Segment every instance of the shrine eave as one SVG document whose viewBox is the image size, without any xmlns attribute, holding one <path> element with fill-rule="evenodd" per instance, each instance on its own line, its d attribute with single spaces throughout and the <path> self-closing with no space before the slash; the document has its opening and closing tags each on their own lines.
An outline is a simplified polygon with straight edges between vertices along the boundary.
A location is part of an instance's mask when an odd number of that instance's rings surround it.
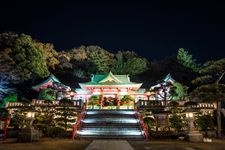
<svg viewBox="0 0 225 150">
<path fill-rule="evenodd" d="M 79 83 L 79 84 L 82 89 L 97 88 L 128 88 L 139 89 L 141 87 L 142 83 L 128 83 L 126 84 L 122 83 L 124 84 L 114 83 L 107 84 L 103 83 L 105 84 L 97 83 L 95 84 L 91 82 L 89 83 Z"/>
</svg>

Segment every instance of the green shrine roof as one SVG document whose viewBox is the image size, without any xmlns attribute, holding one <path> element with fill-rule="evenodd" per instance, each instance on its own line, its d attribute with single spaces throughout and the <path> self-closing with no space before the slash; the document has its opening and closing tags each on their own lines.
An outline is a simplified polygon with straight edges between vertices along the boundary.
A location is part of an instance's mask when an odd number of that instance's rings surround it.
<svg viewBox="0 0 225 150">
<path fill-rule="evenodd" d="M 141 88 L 139 87 L 143 84 L 142 83 L 138 83 L 132 82 L 131 83 L 129 75 L 115 75 L 111 73 L 113 72 L 109 72 L 108 74 L 93 75 L 91 81 L 89 82 L 83 83 L 79 83 L 79 84 L 81 87 L 82 88 L 93 86 L 102 87 L 100 86 L 104 87 L 106 86 L 117 87 L 132 87 Z"/>
<path fill-rule="evenodd" d="M 109 82 L 124 83 L 129 83 L 130 81 L 129 75 L 116 75 L 112 74 L 112 72 L 107 73 L 109 74 L 101 75 L 93 75 L 92 78 L 91 83 L 100 83 Z"/>
<path fill-rule="evenodd" d="M 56 86 L 56 88 L 61 87 L 61 88 L 70 89 L 70 87 L 63 84 L 52 74 L 46 79 L 46 80 L 39 84 L 34 86 L 32 86 L 32 90 L 33 89 L 37 91 L 42 90 L 40 89 L 44 89 L 50 87 Z"/>
</svg>

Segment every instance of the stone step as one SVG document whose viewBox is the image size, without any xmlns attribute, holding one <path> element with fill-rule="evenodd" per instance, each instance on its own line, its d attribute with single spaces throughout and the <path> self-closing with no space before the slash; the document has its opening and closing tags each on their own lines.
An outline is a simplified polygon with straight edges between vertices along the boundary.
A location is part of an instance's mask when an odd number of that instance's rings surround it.
<svg viewBox="0 0 225 150">
<path fill-rule="evenodd" d="M 119 131 L 117 132 L 122 131 L 140 131 L 140 129 L 139 128 L 135 128 L 131 127 L 130 128 L 118 127 L 112 127 L 114 128 L 110 127 L 90 127 L 92 128 L 88 127 L 83 127 L 81 131 L 88 130 L 89 131 L 93 130 L 91 131 Z"/>
<path fill-rule="evenodd" d="M 87 123 L 89 124 L 85 123 L 83 125 L 82 123 L 82 128 L 87 127 L 91 127 L 89 128 L 96 127 L 100 127 L 98 128 L 102 127 L 115 128 L 115 127 L 124 128 L 139 128 L 140 127 L 139 124 L 133 123 L 128 123 L 130 124 L 125 123 L 121 124 L 121 123 L 114 124 L 116 123 L 103 123 L 105 124 L 101 123 Z"/>
<path fill-rule="evenodd" d="M 91 111 L 86 111 L 87 116 L 88 115 L 101 114 L 117 114 L 130 115 L 134 115 L 135 114 L 134 111 L 129 111 L 131 110 L 127 111 L 129 110 L 117 110 L 119 111 L 113 110 L 89 110 Z"/>
<path fill-rule="evenodd" d="M 114 131 L 102 131 L 86 130 L 79 130 L 77 133 L 78 135 L 83 136 L 118 136 L 116 137 L 121 136 L 143 136 L 142 132 L 139 130 L 123 131 L 116 132 Z"/>
<path fill-rule="evenodd" d="M 86 123 L 138 123 L 138 120 L 133 118 L 132 119 L 128 118 L 129 119 L 125 118 L 98 118 L 86 119 L 86 118 L 81 122 Z"/>
<path fill-rule="evenodd" d="M 118 118 L 116 117 L 123 118 L 135 118 L 136 116 L 135 115 L 131 115 L 119 114 L 89 114 L 84 116 L 86 117 L 84 118 L 94 118 L 101 117 L 108 118 L 106 117 Z"/>
<path fill-rule="evenodd" d="M 139 122 L 136 118 L 134 111 L 130 110 L 88 110 L 86 113 L 85 117 L 82 121 L 82 125 L 79 131 L 78 130 L 76 136 L 82 138 L 104 139 L 143 139 L 143 133 L 140 129 Z"/>
<path fill-rule="evenodd" d="M 99 136 L 91 135 L 81 135 L 83 136 L 78 135 L 75 137 L 82 139 L 122 139 L 137 140 L 142 140 L 145 138 L 141 135 L 142 136 L 137 135 L 131 136 L 132 135 L 127 136 L 123 135 L 124 136 L 119 135 L 117 136 L 113 135 L 115 136 L 110 136 L 106 135 L 108 136 L 103 135 Z"/>
</svg>

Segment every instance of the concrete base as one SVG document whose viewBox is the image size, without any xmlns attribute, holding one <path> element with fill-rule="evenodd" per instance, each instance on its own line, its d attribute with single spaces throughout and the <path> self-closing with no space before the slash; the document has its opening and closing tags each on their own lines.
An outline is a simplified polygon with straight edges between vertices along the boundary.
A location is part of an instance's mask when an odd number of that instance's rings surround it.
<svg viewBox="0 0 225 150">
<path fill-rule="evenodd" d="M 188 132 L 186 139 L 191 142 L 203 142 L 203 135 L 198 131 L 190 131 L 192 132 Z"/>
<path fill-rule="evenodd" d="M 31 142 L 38 141 L 40 136 L 39 132 L 36 130 L 32 128 L 26 128 L 22 130 L 23 131 L 19 133 L 18 137 L 18 141 L 21 142 Z"/>
</svg>

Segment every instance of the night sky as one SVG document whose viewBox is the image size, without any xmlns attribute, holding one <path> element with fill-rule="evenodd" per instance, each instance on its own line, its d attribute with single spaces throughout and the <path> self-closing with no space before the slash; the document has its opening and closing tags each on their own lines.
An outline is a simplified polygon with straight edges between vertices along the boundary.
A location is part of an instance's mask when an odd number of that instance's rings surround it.
<svg viewBox="0 0 225 150">
<path fill-rule="evenodd" d="M 11 31 L 28 34 L 34 38 L 44 42 L 49 42 L 54 44 L 56 50 L 66 50 L 83 45 L 98 45 L 105 49 L 113 52 L 119 50 L 132 50 L 143 56 L 147 57 L 151 60 L 162 59 L 177 53 L 178 48 L 182 47 L 189 51 L 200 63 L 212 59 L 217 59 L 225 57 L 225 2 L 213 0 L 189 0 L 187 1 L 183 0 L 175 1 L 167 0 L 163 1 L 157 0 L 148 0 L 130 1 L 126 0 L 114 1 L 100 1 L 94 0 L 81 2 L 66 0 L 59 2 L 48 0 L 32 0 L 28 1 L 22 0 L 8 0 L 0 2 L 0 32 Z"/>
</svg>

